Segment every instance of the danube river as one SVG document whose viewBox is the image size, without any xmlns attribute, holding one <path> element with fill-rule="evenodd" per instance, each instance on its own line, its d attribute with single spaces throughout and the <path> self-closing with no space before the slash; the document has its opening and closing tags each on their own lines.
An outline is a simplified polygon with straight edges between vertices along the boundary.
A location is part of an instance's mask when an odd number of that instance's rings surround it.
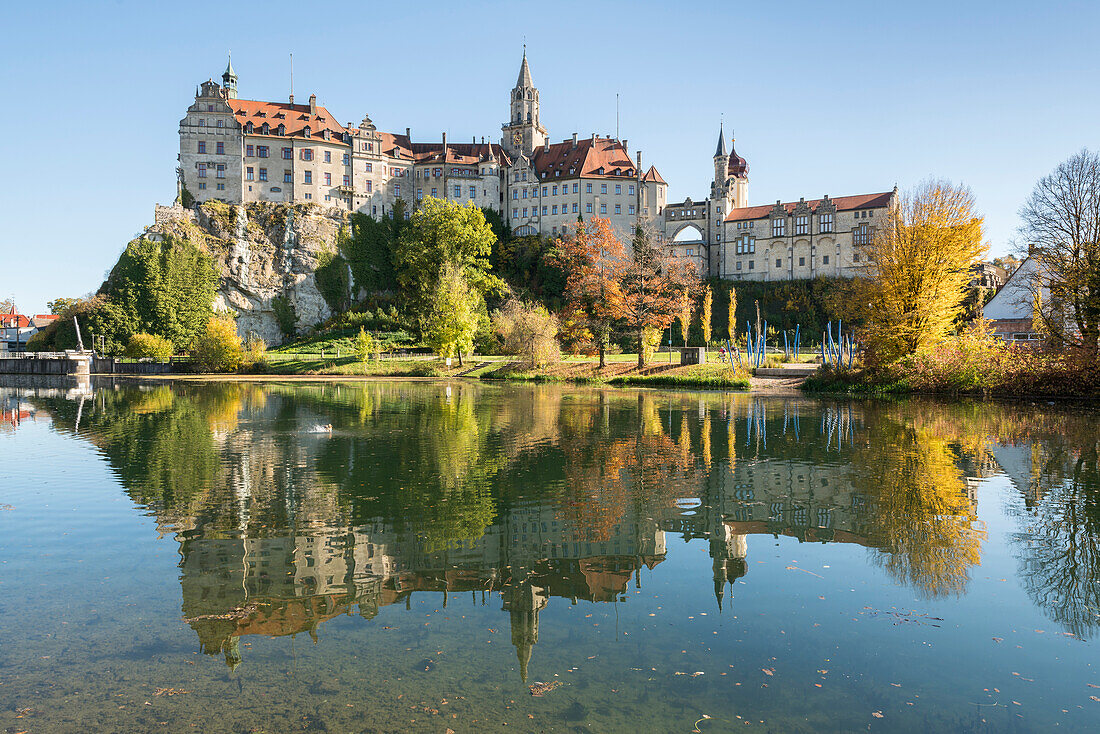
<svg viewBox="0 0 1100 734">
<path fill-rule="evenodd" d="M 118 383 L 0 383 L 0 732 L 544 732 L 1097 731 L 1100 721 L 1100 413 L 1074 405 L 810 399 L 799 396 L 487 385 L 471 382 Z"/>
</svg>

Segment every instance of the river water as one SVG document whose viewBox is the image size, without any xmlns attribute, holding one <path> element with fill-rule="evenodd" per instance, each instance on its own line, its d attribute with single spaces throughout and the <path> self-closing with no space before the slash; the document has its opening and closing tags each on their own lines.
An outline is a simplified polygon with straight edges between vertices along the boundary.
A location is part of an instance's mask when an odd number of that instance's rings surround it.
<svg viewBox="0 0 1100 734">
<path fill-rule="evenodd" d="M 840 400 L 702 392 L 485 385 L 471 382 L 116 383 L 0 383 L 0 732 L 540 732 L 1097 731 L 1100 727 L 1100 412 L 1072 405 Z"/>
</svg>

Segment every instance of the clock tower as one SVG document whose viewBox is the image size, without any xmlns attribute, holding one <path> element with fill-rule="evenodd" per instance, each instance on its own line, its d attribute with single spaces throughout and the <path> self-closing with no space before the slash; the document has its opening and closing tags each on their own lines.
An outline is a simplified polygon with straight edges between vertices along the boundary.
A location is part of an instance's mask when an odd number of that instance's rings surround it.
<svg viewBox="0 0 1100 734">
<path fill-rule="evenodd" d="M 547 131 L 541 124 L 539 117 L 539 91 L 534 87 L 524 47 L 524 53 L 516 86 L 511 93 L 509 122 L 502 126 L 503 135 L 501 145 L 511 157 L 516 158 L 521 155 L 530 156 L 535 149 L 542 146 L 547 138 Z"/>
</svg>

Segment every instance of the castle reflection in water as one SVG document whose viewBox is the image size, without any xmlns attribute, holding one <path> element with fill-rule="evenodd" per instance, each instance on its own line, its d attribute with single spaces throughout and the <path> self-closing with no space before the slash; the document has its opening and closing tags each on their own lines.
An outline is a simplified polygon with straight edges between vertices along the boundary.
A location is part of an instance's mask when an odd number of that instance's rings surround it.
<svg viewBox="0 0 1100 734">
<path fill-rule="evenodd" d="M 224 656 L 231 669 L 241 664 L 241 636 L 317 635 L 323 622 L 343 614 L 373 619 L 384 605 L 410 604 L 414 592 L 433 592 L 447 605 L 458 594 L 486 604 L 499 595 L 524 678 L 539 632 L 539 614 L 551 600 L 619 601 L 665 558 L 669 535 L 708 543 L 714 594 L 718 608 L 731 605 L 730 585 L 745 574 L 748 535 L 789 536 L 802 541 L 858 544 L 897 557 L 911 552 L 906 543 L 930 543 L 927 521 L 917 542 L 892 525 L 886 499 L 858 474 L 860 455 L 871 465 L 883 459 L 865 410 L 848 404 L 754 398 L 744 395 L 571 391 L 550 387 L 503 395 L 478 385 L 448 387 L 378 384 L 353 387 L 286 388 L 245 386 L 217 388 L 99 389 L 78 407 L 83 422 L 74 426 L 72 400 L 38 400 L 63 430 L 72 430 L 98 446 L 134 500 L 156 516 L 160 528 L 179 542 L 183 619 L 195 630 L 204 653 Z M 948 589 L 964 588 L 968 569 L 980 560 L 973 484 L 965 478 L 987 474 L 993 462 L 932 444 L 915 452 L 921 462 L 942 452 L 946 503 L 932 508 L 940 522 L 949 515 L 951 545 L 965 544 L 955 568 L 926 570 L 904 562 L 899 573 L 918 585 L 928 578 Z M 332 434 L 312 428 L 331 423 Z"/>
</svg>

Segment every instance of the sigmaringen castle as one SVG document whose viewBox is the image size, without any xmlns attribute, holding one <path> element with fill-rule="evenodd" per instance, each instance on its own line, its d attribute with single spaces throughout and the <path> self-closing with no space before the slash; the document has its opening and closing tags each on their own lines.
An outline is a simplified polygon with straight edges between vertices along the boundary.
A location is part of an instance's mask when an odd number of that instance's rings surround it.
<svg viewBox="0 0 1100 734">
<path fill-rule="evenodd" d="M 524 51 L 516 84 L 510 93 L 510 113 L 498 144 L 490 140 L 448 141 L 445 133 L 435 142 L 414 142 L 407 127 L 404 134 L 379 131 L 367 115 L 358 125 L 341 123 L 311 94 L 307 104 L 296 104 L 292 93 L 286 102 L 247 100 L 238 97 L 238 78 L 230 61 L 219 84 L 211 79 L 201 84 L 180 126 L 179 183 L 199 202 L 215 199 L 229 203 L 266 202 L 310 203 L 382 217 L 401 199 L 406 215 L 426 196 L 469 203 L 499 211 L 517 235 L 567 236 L 580 218 L 605 217 L 627 242 L 636 224 L 645 222 L 681 256 L 694 259 L 701 276 L 731 279 L 774 280 L 851 275 L 861 267 L 859 245 L 866 244 L 896 200 L 897 190 L 876 193 L 749 206 L 747 165 L 720 128 L 708 197 L 667 203 L 667 183 L 653 165 L 644 169 L 640 150 L 631 155 L 627 140 L 594 134 L 552 142 L 540 118 L 540 98 Z"/>
</svg>

